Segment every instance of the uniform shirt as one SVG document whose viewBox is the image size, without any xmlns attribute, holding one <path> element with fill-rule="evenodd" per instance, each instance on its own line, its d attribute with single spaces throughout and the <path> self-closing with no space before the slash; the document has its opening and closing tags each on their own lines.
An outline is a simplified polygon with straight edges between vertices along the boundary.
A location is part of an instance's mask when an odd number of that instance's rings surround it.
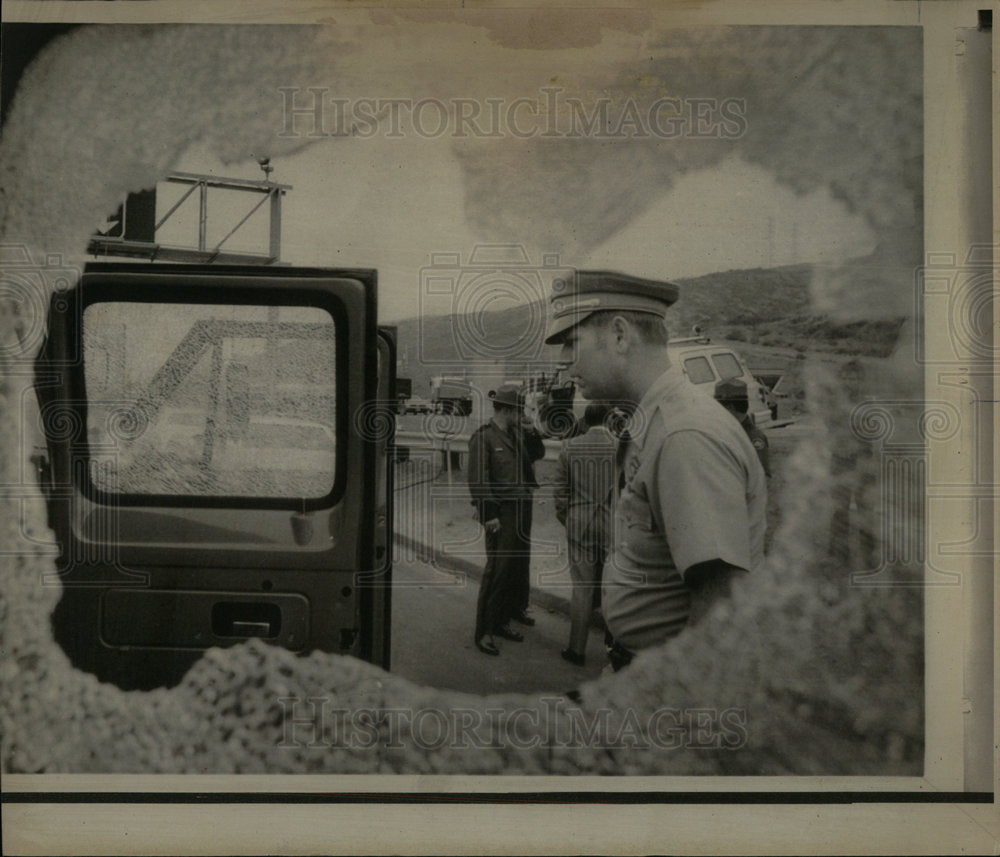
<svg viewBox="0 0 1000 857">
<path fill-rule="evenodd" d="M 755 450 L 739 423 L 715 400 L 696 390 L 674 365 L 657 379 L 640 402 L 619 451 L 619 491 L 615 501 L 612 549 L 604 568 L 603 609 L 607 625 L 618 643 L 633 650 L 654 646 L 679 632 L 686 624 L 690 608 L 690 592 L 682 576 L 694 565 L 716 559 L 749 571 L 763 560 L 766 494 L 765 476 Z"/>
<path fill-rule="evenodd" d="M 514 429 L 506 431 L 491 419 L 476 430 L 469 439 L 468 483 L 473 505 L 477 508 L 480 522 L 484 523 L 500 515 L 499 503 L 530 497 L 533 489 L 539 487 L 534 472 L 533 462 L 545 456 L 545 447 L 537 431 Z"/>
</svg>

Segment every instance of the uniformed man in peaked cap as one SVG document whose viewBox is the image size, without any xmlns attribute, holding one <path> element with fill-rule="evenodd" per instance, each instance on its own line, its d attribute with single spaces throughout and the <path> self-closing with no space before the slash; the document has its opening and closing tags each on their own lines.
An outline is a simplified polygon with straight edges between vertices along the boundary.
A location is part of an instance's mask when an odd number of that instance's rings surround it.
<svg viewBox="0 0 1000 857">
<path fill-rule="evenodd" d="M 605 271 L 581 271 L 553 283 L 551 319 L 545 342 L 560 345 L 559 361 L 585 398 L 623 403 L 632 416 L 619 444 L 611 545 L 603 576 L 603 612 L 609 631 L 609 655 L 616 670 L 628 663 L 637 651 L 657 646 L 700 620 L 714 600 L 728 595 L 733 579 L 754 569 L 763 559 L 766 493 L 765 476 L 752 444 L 737 422 L 710 396 L 697 389 L 669 359 L 665 315 L 680 294 L 676 284 Z"/>
<path fill-rule="evenodd" d="M 504 385 L 490 394 L 494 410 L 492 418 L 473 433 L 469 441 L 468 483 L 473 505 L 484 529 L 487 560 L 478 596 L 475 635 L 475 645 L 484 654 L 499 655 L 495 637 L 520 642 L 524 636 L 509 625 L 512 620 L 534 626 L 534 620 L 526 614 L 530 589 L 530 536 L 532 520 L 532 491 L 539 486 L 534 473 L 534 462 L 544 456 L 545 448 L 540 435 L 525 419 L 520 391 L 514 385 Z"/>
</svg>

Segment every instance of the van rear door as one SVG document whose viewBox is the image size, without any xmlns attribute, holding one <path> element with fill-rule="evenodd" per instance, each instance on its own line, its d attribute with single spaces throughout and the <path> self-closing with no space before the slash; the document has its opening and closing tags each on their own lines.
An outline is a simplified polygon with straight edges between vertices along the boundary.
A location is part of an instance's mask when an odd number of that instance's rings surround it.
<svg viewBox="0 0 1000 857">
<path fill-rule="evenodd" d="M 174 683 L 204 650 L 257 637 L 300 653 L 315 649 L 354 655 L 388 666 L 388 595 L 389 555 L 377 517 L 384 446 L 378 433 L 358 429 L 362 416 L 379 395 L 376 273 L 370 270 L 106 263 L 89 265 L 77 287 L 52 297 L 48 336 L 36 366 L 36 388 L 50 459 L 45 488 L 51 521 L 61 548 L 56 583 L 63 591 L 54 616 L 55 636 L 77 666 L 128 689 Z"/>
</svg>

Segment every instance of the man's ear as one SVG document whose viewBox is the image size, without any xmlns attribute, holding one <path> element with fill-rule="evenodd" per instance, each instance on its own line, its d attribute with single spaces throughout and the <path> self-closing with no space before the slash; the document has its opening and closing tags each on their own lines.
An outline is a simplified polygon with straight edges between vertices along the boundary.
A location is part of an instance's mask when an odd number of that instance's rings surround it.
<svg viewBox="0 0 1000 857">
<path fill-rule="evenodd" d="M 611 320 L 608 329 L 612 336 L 613 340 L 614 348 L 617 353 L 623 353 L 631 347 L 636 333 L 633 327 L 628 320 L 621 316 L 616 315 Z"/>
</svg>

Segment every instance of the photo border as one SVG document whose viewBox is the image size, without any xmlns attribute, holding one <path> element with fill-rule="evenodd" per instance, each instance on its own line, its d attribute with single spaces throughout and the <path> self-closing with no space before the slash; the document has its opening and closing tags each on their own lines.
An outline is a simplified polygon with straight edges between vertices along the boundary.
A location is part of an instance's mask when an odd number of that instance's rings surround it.
<svg viewBox="0 0 1000 857">
<path fill-rule="evenodd" d="M 571 792 L 583 795 L 584 803 L 571 802 L 564 779 L 554 777 L 376 776 L 8 775 L 2 779 L 5 853 L 239 853 L 314 851 L 474 853 L 464 838 L 474 828 L 483 851 L 575 852 L 581 849 L 621 853 L 666 849 L 691 853 L 841 853 L 888 849 L 898 853 L 992 849 L 1000 832 L 996 819 L 996 747 L 981 736 L 997 734 L 995 665 L 982 657 L 975 640 L 986 631 L 981 610 L 973 620 L 968 612 L 988 588 L 992 605 L 996 586 L 995 555 L 968 555 L 967 588 L 927 590 L 926 761 L 924 777 L 798 777 L 792 778 L 574 777 Z M 953 131 L 967 120 L 954 70 L 954 28 L 971 26 L 978 9 L 999 7 L 995 2 L 769 2 L 755 7 L 724 1 L 686 6 L 676 13 L 677 25 L 820 24 L 918 24 L 925 29 L 925 252 L 971 245 L 967 229 L 980 213 L 966 211 L 953 171 L 965 154 Z M 5 3 L 5 22 L 210 22 L 311 23 L 349 4 L 286 3 L 82 2 L 15 2 Z M 943 367 L 932 361 L 925 366 L 925 397 L 961 402 L 953 388 L 942 384 Z M 993 435 L 1000 389 L 993 377 L 993 409 L 981 411 L 979 426 Z M 1000 39 L 993 28 L 993 71 L 997 78 Z M 930 538 L 945 542 L 948 528 L 936 522 Z M 1000 158 L 993 146 L 993 188 L 1000 177 Z M 994 201 L 992 243 L 997 245 L 998 206 Z M 266 827 L 260 821 L 261 804 L 281 810 L 267 814 Z M 996 466 L 986 498 L 996 499 Z M 955 442 L 965 449 L 976 440 L 965 434 Z M 654 4 L 604 3 L 611 9 Z M 1000 102 L 993 86 L 994 123 Z M 994 614 L 990 631 L 996 641 L 998 626 Z M 991 524 L 1000 526 L 994 507 Z"/>
</svg>

